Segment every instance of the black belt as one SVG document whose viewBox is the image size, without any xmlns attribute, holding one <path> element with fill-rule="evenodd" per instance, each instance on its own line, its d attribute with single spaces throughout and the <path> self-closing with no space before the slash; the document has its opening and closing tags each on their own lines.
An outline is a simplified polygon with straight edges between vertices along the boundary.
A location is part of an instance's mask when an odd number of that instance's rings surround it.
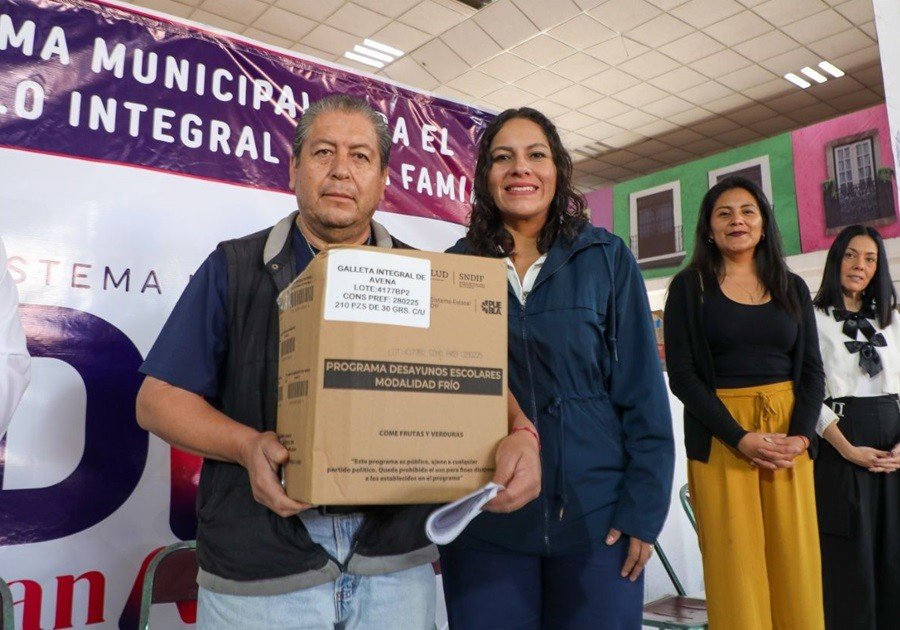
<svg viewBox="0 0 900 630">
<path fill-rule="evenodd" d="M 354 506 L 338 505 L 334 506 L 322 505 L 315 508 L 322 516 L 335 516 L 353 514 L 359 513 L 362 514 L 369 510 L 371 506 Z"/>
<path fill-rule="evenodd" d="M 831 408 L 838 416 L 842 418 L 845 412 L 845 408 L 850 406 L 865 405 L 874 405 L 892 402 L 897 404 L 900 409 L 900 399 L 897 394 L 883 394 L 885 395 L 860 397 L 852 396 L 825 399 L 825 404 Z"/>
</svg>

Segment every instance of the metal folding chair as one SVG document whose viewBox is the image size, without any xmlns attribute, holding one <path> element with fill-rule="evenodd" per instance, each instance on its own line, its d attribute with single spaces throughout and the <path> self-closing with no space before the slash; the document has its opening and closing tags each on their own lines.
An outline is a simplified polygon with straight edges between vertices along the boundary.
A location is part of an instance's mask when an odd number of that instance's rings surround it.
<svg viewBox="0 0 900 630">
<path fill-rule="evenodd" d="M 682 507 L 696 533 L 697 530 L 697 524 L 692 505 L 690 501 L 690 493 L 688 484 L 684 484 L 679 491 L 679 496 Z"/>
<path fill-rule="evenodd" d="M 645 605 L 643 609 L 643 625 L 657 628 L 672 629 L 685 629 L 706 630 L 708 626 L 708 619 L 706 609 L 706 601 L 703 599 L 688 597 L 683 586 L 657 540 L 653 545 L 657 554 L 678 594 L 666 596 Z"/>
<path fill-rule="evenodd" d="M 143 583 L 139 626 L 139 630 L 148 630 L 151 605 L 157 603 L 172 603 L 197 601 L 198 587 L 196 581 L 198 570 L 195 541 L 187 541 L 173 544 L 161 550 L 151 561 L 147 569 Z"/>
<path fill-rule="evenodd" d="M 15 623 L 12 594 L 6 582 L 0 577 L 0 630 L 14 630 Z"/>
<path fill-rule="evenodd" d="M 708 626 L 708 619 L 705 599 L 687 597 L 683 586 L 658 541 L 653 546 L 678 595 L 666 596 L 644 606 L 643 625 L 652 627 L 670 629 L 687 629 L 706 630 Z M 697 525 L 691 504 L 688 485 L 686 484 L 679 490 L 679 495 L 682 506 L 696 533 Z"/>
</svg>

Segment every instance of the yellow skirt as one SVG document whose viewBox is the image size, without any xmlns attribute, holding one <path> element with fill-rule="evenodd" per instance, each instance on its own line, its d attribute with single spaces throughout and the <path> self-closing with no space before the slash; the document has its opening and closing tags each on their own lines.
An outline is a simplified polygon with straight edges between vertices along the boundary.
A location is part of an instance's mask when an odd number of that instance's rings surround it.
<svg viewBox="0 0 900 630">
<path fill-rule="evenodd" d="M 736 450 L 713 438 L 709 462 L 688 461 L 688 474 L 691 497 L 698 523 L 710 624 L 710 630 L 820 630 L 824 628 L 820 555 L 813 478 L 813 465 L 806 452 L 797 457 L 792 468 L 769 471 L 756 468 Z M 717 390 L 717 395 L 738 423 L 746 430 L 756 432 L 787 433 L 794 401 L 791 381 L 763 386 Z"/>
</svg>

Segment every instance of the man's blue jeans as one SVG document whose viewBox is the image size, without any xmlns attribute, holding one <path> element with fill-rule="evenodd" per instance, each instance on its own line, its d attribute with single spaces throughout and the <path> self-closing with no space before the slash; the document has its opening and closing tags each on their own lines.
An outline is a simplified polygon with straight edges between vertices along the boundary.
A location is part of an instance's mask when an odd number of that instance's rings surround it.
<svg viewBox="0 0 900 630">
<path fill-rule="evenodd" d="M 362 576 L 344 573 L 335 581 L 287 594 L 270 596 L 247 596 L 223 595 L 200 588 L 197 625 L 200 630 L 261 629 L 266 628 L 316 630 L 338 628 L 342 630 L 395 630 L 399 628 L 429 630 L 434 627 L 436 582 L 431 563 L 384 575 Z M 300 514 L 313 540 L 323 546 L 327 552 L 342 563 L 347 560 L 354 534 L 364 519 L 359 515 L 323 516 L 313 509 Z"/>
</svg>

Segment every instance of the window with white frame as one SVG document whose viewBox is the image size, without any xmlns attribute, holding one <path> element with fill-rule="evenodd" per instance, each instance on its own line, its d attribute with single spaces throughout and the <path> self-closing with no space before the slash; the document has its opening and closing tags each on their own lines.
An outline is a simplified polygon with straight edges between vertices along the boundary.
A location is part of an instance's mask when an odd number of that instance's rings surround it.
<svg viewBox="0 0 900 630">
<path fill-rule="evenodd" d="M 828 179 L 822 182 L 822 190 L 824 206 L 825 230 L 826 235 L 834 235 L 845 226 L 858 223 L 874 226 L 882 226 L 894 223 L 897 219 L 894 201 L 893 183 L 890 177 L 880 176 L 880 151 L 878 131 L 873 128 L 853 135 L 836 138 L 825 145 L 825 158 Z"/>
<path fill-rule="evenodd" d="M 635 192 L 629 195 L 630 221 L 630 242 L 631 248 L 640 265 L 645 268 L 677 265 L 684 257 L 683 232 L 681 209 L 680 182 L 674 181 L 660 186 Z"/>
<path fill-rule="evenodd" d="M 835 146 L 833 151 L 836 181 L 839 187 L 850 185 L 858 185 L 868 180 L 874 179 L 875 168 L 874 161 L 873 139 L 870 137 L 851 143 Z"/>
</svg>

